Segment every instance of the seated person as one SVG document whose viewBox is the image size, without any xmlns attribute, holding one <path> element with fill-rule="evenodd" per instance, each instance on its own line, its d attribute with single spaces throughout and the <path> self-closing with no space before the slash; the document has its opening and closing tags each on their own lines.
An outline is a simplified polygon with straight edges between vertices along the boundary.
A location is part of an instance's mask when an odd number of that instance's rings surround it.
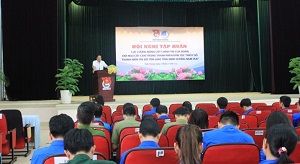
<svg viewBox="0 0 300 164">
<path fill-rule="evenodd" d="M 103 110 L 102 106 L 97 104 L 95 110 L 95 112 L 94 117 L 95 115 L 94 120 L 94 122 L 101 122 L 106 129 L 110 131 L 111 131 L 111 128 L 109 124 L 101 120 L 101 115 L 102 117 Z"/>
<path fill-rule="evenodd" d="M 74 128 L 74 123 L 73 119 L 69 116 L 65 114 L 61 114 L 52 117 L 49 122 L 49 131 L 50 129 L 49 135 L 51 142 L 50 146 L 43 148 L 36 149 L 33 154 L 31 161 L 31 164 L 42 164 L 45 159 L 49 156 L 59 154 L 63 154 L 64 152 L 64 143 L 63 138 L 66 133 L 70 130 Z"/>
<path fill-rule="evenodd" d="M 156 114 L 158 119 L 169 119 L 168 114 L 167 115 L 168 111 L 168 110 L 166 106 L 164 105 L 159 105 L 156 109 Z"/>
<path fill-rule="evenodd" d="M 156 109 L 160 104 L 160 100 L 157 98 L 153 98 L 150 102 L 151 110 L 146 112 L 144 115 L 145 116 L 149 115 L 156 114 Z"/>
<path fill-rule="evenodd" d="M 145 116 L 140 125 L 139 137 L 141 142 L 139 146 L 136 148 L 159 148 L 158 142 L 160 137 L 160 129 L 158 124 L 153 116 Z M 125 157 L 128 153 L 128 151 L 127 151 L 123 153 L 121 157 L 120 164 L 124 164 Z"/>
<path fill-rule="evenodd" d="M 174 147 L 176 154 L 177 154 L 180 161 L 180 164 L 201 164 L 200 153 L 201 155 L 202 149 L 202 143 L 203 139 L 201 130 L 198 126 L 194 125 L 185 125 L 180 128 L 177 132 L 175 139 Z"/>
<path fill-rule="evenodd" d="M 292 115 L 293 120 L 293 124 L 296 128 L 297 127 L 299 126 L 300 118 L 300 112 L 298 113 L 296 113 Z M 297 103 L 297 110 L 300 111 L 300 97 Z"/>
<path fill-rule="evenodd" d="M 294 150 L 296 146 L 298 140 L 298 136 L 294 128 L 290 126 L 282 124 L 276 124 L 269 128 L 266 133 L 265 138 L 263 141 L 263 145 L 262 147 L 263 151 L 266 155 L 266 160 L 260 162 L 260 164 L 268 164 L 287 163 L 294 163 L 289 157 L 289 156 Z"/>
<path fill-rule="evenodd" d="M 102 95 L 98 95 L 95 99 L 94 101 L 95 103 L 100 105 L 103 106 L 104 106 L 104 99 Z"/>
<path fill-rule="evenodd" d="M 187 124 L 187 122 L 189 118 L 189 109 L 185 107 L 181 107 L 179 108 L 174 111 L 176 122 L 171 122 L 164 124 L 164 125 L 161 131 L 162 134 L 166 134 L 167 131 L 170 126 L 176 125 Z"/>
<path fill-rule="evenodd" d="M 113 129 L 112 136 L 112 146 L 113 150 L 117 149 L 118 148 L 119 140 L 120 133 L 123 128 L 128 127 L 132 127 L 139 126 L 140 124 L 140 122 L 136 121 L 135 118 L 136 113 L 134 107 L 132 106 L 128 106 L 130 107 L 123 108 L 123 114 L 124 120 L 121 121 L 115 124 Z"/>
<path fill-rule="evenodd" d="M 190 115 L 190 117 L 188 123 L 188 124 L 192 124 L 197 126 L 201 128 L 202 129 L 207 129 L 208 127 L 208 115 L 206 111 L 202 109 L 195 109 Z"/>
<path fill-rule="evenodd" d="M 91 126 L 90 127 L 92 121 L 93 121 L 96 108 L 96 104 L 95 104 L 92 102 L 84 102 L 80 104 L 77 110 L 77 114 L 76 116 L 78 120 L 78 124 L 77 128 L 80 129 L 85 129 L 89 130 L 92 134 L 93 135 L 98 135 L 106 137 L 103 131 L 92 129 Z"/>
<path fill-rule="evenodd" d="M 64 147 L 65 153 L 68 158 L 69 159 L 68 164 L 114 164 L 116 163 L 112 161 L 100 160 L 91 160 L 93 159 L 93 155 L 95 151 L 95 147 L 93 137 L 91 133 L 86 129 L 71 129 L 64 137 Z"/>
<path fill-rule="evenodd" d="M 217 129 L 210 131 L 205 132 L 203 138 L 203 150 L 209 146 L 214 144 L 233 143 L 249 143 L 254 144 L 254 142 L 253 138 L 249 135 L 239 130 L 239 119 L 238 115 L 234 112 L 230 111 L 225 111 L 221 116 L 219 120 L 218 125 L 219 129 Z"/>
<path fill-rule="evenodd" d="M 219 110 L 217 114 L 214 115 L 216 115 L 221 114 L 225 112 L 226 112 L 226 108 L 228 104 L 228 102 L 227 98 L 223 97 L 219 97 L 217 100 L 217 107 Z"/>
<path fill-rule="evenodd" d="M 184 101 L 182 105 L 184 107 L 188 108 L 189 109 L 189 113 L 191 113 L 193 110 L 191 102 L 187 101 Z"/>
<path fill-rule="evenodd" d="M 240 107 L 242 107 L 243 108 L 245 112 L 244 115 L 248 115 L 250 112 L 254 110 L 251 105 L 252 104 L 250 99 L 249 98 L 245 98 L 243 99 L 242 99 L 240 103 Z"/>
<path fill-rule="evenodd" d="M 284 110 L 289 109 L 290 104 L 291 102 L 291 98 L 288 96 L 281 96 L 279 102 L 281 110 Z"/>
</svg>

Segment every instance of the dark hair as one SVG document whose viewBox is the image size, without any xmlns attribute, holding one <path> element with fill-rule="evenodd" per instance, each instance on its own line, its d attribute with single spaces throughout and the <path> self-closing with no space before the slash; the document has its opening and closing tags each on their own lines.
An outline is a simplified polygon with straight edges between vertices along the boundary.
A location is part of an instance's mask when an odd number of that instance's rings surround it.
<svg viewBox="0 0 300 164">
<path fill-rule="evenodd" d="M 273 112 L 267 117 L 266 124 L 266 129 L 267 129 L 274 125 L 279 124 L 285 124 L 290 126 L 293 127 L 293 126 L 290 120 L 287 115 L 287 114 L 284 113 L 279 111 L 275 111 Z"/>
<path fill-rule="evenodd" d="M 272 155 L 278 158 L 279 158 L 278 163 L 293 163 L 293 162 L 289 157 L 289 156 L 294 150 L 296 146 L 298 140 L 298 136 L 294 128 L 283 124 L 276 124 L 278 125 L 274 125 L 268 129 L 267 130 L 265 138 L 267 139 L 267 143 L 269 144 L 270 151 Z M 288 151 L 284 152 L 278 151 L 284 147 Z"/>
<path fill-rule="evenodd" d="M 160 104 L 160 100 L 157 98 L 153 98 L 150 102 L 150 104 L 154 107 L 158 107 Z"/>
<path fill-rule="evenodd" d="M 225 125 L 228 124 L 234 125 L 235 126 L 239 124 L 239 118 L 237 114 L 235 112 L 231 111 L 228 111 L 224 112 L 221 116 L 219 120 L 219 122 Z"/>
<path fill-rule="evenodd" d="M 146 115 L 148 116 L 144 116 L 141 121 L 147 120 L 151 119 L 149 120 L 152 120 L 156 121 L 156 118 L 152 115 Z"/>
<path fill-rule="evenodd" d="M 251 106 L 251 100 L 249 98 L 246 98 L 242 99 L 240 103 L 240 107 L 244 107 L 244 106 L 248 107 Z"/>
<path fill-rule="evenodd" d="M 92 134 L 86 129 L 79 129 L 75 128 L 77 129 L 73 129 L 66 133 L 66 134 L 64 137 L 64 149 L 69 151 L 70 153 L 74 155 L 78 152 L 83 151 L 86 153 L 88 153 L 91 149 L 93 145 L 94 147 L 94 142 Z"/>
<path fill-rule="evenodd" d="M 189 109 L 185 107 L 181 107 L 177 108 L 174 112 L 175 115 L 186 116 L 189 114 Z"/>
<path fill-rule="evenodd" d="M 184 101 L 182 105 L 184 107 L 188 108 L 189 109 L 189 113 L 191 113 L 193 111 L 192 106 L 192 104 L 188 101 Z"/>
<path fill-rule="evenodd" d="M 166 115 L 168 112 L 168 108 L 164 105 L 159 105 L 156 109 L 156 113 L 161 114 L 165 113 Z"/>
<path fill-rule="evenodd" d="M 217 100 L 217 104 L 220 109 L 225 109 L 227 107 L 228 103 L 228 102 L 227 98 L 223 97 L 219 97 Z"/>
<path fill-rule="evenodd" d="M 280 103 L 281 101 L 284 105 L 284 107 L 289 107 L 291 102 L 291 98 L 288 96 L 281 96 L 280 99 Z"/>
<path fill-rule="evenodd" d="M 95 111 L 96 107 L 94 103 L 92 102 L 84 102 L 80 104 L 77 110 L 77 116 L 79 123 L 86 124 L 84 125 L 89 125 L 91 123 L 94 118 Z"/>
<path fill-rule="evenodd" d="M 60 137 L 64 137 L 65 134 L 70 130 L 74 128 L 74 123 L 73 119 L 69 116 L 65 114 L 59 114 L 61 115 L 56 115 L 51 118 L 49 122 L 49 126 L 50 132 L 53 136 L 55 138 Z"/>
<path fill-rule="evenodd" d="M 139 133 L 141 133 L 144 137 L 149 136 L 155 137 L 160 133 L 160 129 L 158 124 L 154 117 L 152 115 L 152 119 L 151 117 L 147 117 L 143 118 L 143 120 L 141 121 Z M 150 114 L 149 116 L 151 116 Z"/>
<path fill-rule="evenodd" d="M 94 101 L 98 104 L 102 105 L 103 107 L 104 103 L 104 99 L 102 95 L 98 95 L 95 99 Z"/>
<path fill-rule="evenodd" d="M 202 109 L 198 109 L 194 110 L 191 114 L 188 122 L 189 124 L 193 124 L 201 128 L 202 129 L 207 129 L 208 127 L 208 115 L 206 111 Z"/>
<path fill-rule="evenodd" d="M 135 109 L 134 106 L 129 106 L 125 108 L 123 108 L 123 114 L 127 116 L 132 116 L 136 115 Z"/>
<path fill-rule="evenodd" d="M 183 164 L 201 164 L 200 154 L 202 150 L 200 150 L 199 145 L 203 141 L 202 132 L 200 128 L 198 126 L 189 124 L 190 125 L 187 125 L 180 127 L 176 134 L 175 141 L 177 142 L 180 149 L 181 150 L 179 156 L 180 160 L 182 163 Z"/>
<path fill-rule="evenodd" d="M 100 118 L 102 116 L 103 110 L 102 106 L 98 104 L 94 105 L 96 106 L 95 111 L 95 115 L 94 113 L 95 117 Z"/>
<path fill-rule="evenodd" d="M 128 107 L 133 107 L 135 106 L 131 103 L 126 103 L 123 105 L 123 109 L 127 108 Z"/>
</svg>

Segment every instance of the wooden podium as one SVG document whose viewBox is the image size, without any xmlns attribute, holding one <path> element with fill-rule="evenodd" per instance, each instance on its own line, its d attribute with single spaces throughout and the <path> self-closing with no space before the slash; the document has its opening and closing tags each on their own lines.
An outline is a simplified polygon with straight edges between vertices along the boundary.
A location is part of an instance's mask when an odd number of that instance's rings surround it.
<svg viewBox="0 0 300 164">
<path fill-rule="evenodd" d="M 93 85 L 94 90 L 94 94 L 97 95 L 102 95 L 104 99 L 105 102 L 112 102 L 116 100 L 114 98 L 113 100 L 115 82 L 115 78 L 116 74 L 108 74 L 108 71 L 106 70 L 98 70 L 100 71 L 95 71 L 93 75 L 94 87 Z"/>
</svg>

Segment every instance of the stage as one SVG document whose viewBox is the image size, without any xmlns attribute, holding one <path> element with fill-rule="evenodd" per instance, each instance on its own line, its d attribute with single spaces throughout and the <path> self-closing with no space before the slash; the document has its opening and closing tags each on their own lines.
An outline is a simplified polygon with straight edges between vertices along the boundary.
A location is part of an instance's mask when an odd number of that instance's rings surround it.
<svg viewBox="0 0 300 164">
<path fill-rule="evenodd" d="M 212 103 L 216 103 L 217 98 L 222 96 L 227 98 L 231 102 L 240 102 L 241 99 L 246 98 L 250 98 L 254 102 L 264 102 L 270 105 L 274 102 L 278 102 L 281 95 L 277 94 L 273 94 L 253 92 L 239 92 L 237 93 L 209 93 L 187 94 L 168 94 L 146 95 L 114 95 L 115 102 L 106 102 L 105 105 L 109 105 L 112 109 L 113 112 L 119 104 L 121 105 L 127 102 L 130 102 L 138 106 L 139 110 L 139 114 L 141 114 L 143 106 L 146 104 L 149 104 L 150 100 L 155 97 L 159 98 L 161 100 L 161 104 L 168 106 L 173 103 L 181 103 L 184 101 L 190 101 L 194 107 L 198 103 L 202 102 L 203 103 L 207 102 Z M 20 109 L 23 115 L 39 115 L 41 123 L 47 123 L 52 116 L 60 113 L 64 113 L 70 115 L 75 121 L 76 115 L 76 110 L 79 104 L 85 101 L 89 101 L 89 96 L 73 96 L 71 104 L 61 104 L 59 100 L 51 100 L 29 101 L 1 101 L 0 109 Z M 292 103 L 296 102 L 300 96 L 299 94 L 288 94 L 292 99 Z"/>
</svg>

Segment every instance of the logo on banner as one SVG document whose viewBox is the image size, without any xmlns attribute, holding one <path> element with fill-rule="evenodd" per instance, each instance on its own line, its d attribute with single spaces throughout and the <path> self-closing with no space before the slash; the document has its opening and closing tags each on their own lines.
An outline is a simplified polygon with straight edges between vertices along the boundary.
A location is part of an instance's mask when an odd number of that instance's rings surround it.
<svg viewBox="0 0 300 164">
<path fill-rule="evenodd" d="M 156 38 L 164 38 L 162 39 L 168 38 L 169 35 L 167 31 L 164 31 L 160 32 L 160 30 L 155 30 L 157 29 L 151 31 L 153 31 L 153 36 Z"/>
<path fill-rule="evenodd" d="M 102 77 L 102 83 L 103 89 L 101 90 L 111 90 L 111 86 L 112 80 L 111 82 L 111 77 Z"/>
</svg>

